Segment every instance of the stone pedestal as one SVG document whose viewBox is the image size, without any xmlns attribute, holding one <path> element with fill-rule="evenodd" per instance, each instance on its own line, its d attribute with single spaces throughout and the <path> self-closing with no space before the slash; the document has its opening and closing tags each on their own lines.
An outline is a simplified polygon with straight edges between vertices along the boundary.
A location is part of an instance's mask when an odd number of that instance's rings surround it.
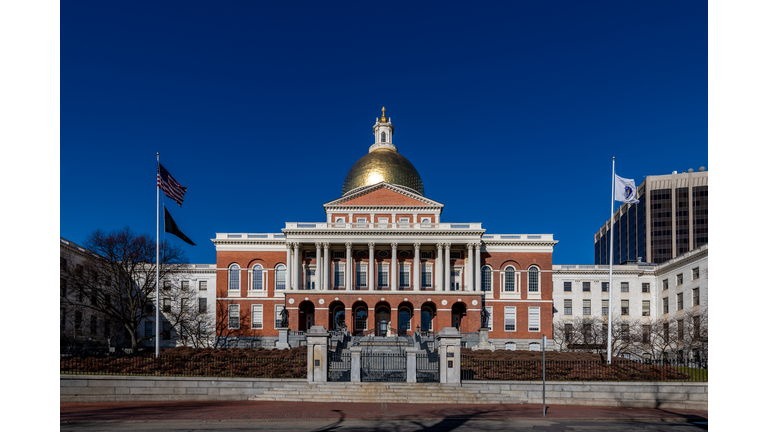
<svg viewBox="0 0 768 432">
<path fill-rule="evenodd" d="M 330 335 L 323 326 L 312 326 L 306 334 L 307 340 L 307 357 L 308 361 L 307 376 L 308 382 L 327 382 L 328 374 L 328 342 Z"/>
<path fill-rule="evenodd" d="M 473 351 L 478 350 L 488 350 L 495 351 L 495 346 L 489 342 L 488 337 L 489 328 L 479 328 L 479 344 L 471 348 Z"/>
<path fill-rule="evenodd" d="M 439 345 L 440 363 L 440 383 L 460 384 L 461 380 L 460 367 L 461 353 L 461 335 L 457 329 L 453 327 L 445 327 L 436 336 Z"/>
<path fill-rule="evenodd" d="M 351 347 L 350 350 L 351 359 L 350 368 L 350 382 L 361 382 L 361 355 L 362 347 Z"/>
<path fill-rule="evenodd" d="M 406 358 L 407 362 L 406 366 L 406 382 L 413 383 L 417 383 L 416 372 L 416 355 L 420 349 L 412 347 L 408 347 L 410 348 L 406 348 Z"/>
<path fill-rule="evenodd" d="M 288 342 L 288 336 L 289 328 L 278 328 L 279 334 L 278 340 L 275 346 L 275 348 L 280 349 L 289 349 L 291 348 Z"/>
</svg>

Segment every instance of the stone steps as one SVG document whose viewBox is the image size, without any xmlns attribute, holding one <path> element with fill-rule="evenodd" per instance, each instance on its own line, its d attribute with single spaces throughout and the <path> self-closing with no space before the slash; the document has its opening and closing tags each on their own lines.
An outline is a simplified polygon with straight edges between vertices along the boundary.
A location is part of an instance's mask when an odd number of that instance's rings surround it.
<svg viewBox="0 0 768 432">
<path fill-rule="evenodd" d="M 396 403 L 435 403 L 480 404 L 520 403 L 519 398 L 505 394 L 498 390 L 476 389 L 466 388 L 456 385 L 444 385 L 429 383 L 341 383 L 335 382 L 323 384 L 290 384 L 279 389 L 271 389 L 258 396 L 252 396 L 248 400 L 291 401 L 337 402 L 360 402 L 377 403 L 381 402 Z"/>
</svg>

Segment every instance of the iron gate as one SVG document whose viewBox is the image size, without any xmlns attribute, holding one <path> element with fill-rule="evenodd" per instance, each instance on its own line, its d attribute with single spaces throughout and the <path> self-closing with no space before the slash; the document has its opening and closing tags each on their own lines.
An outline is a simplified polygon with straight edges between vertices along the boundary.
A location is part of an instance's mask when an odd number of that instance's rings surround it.
<svg viewBox="0 0 768 432">
<path fill-rule="evenodd" d="M 433 352 L 428 351 L 424 353 L 416 353 L 416 381 L 421 383 L 430 382 L 440 382 L 439 353 L 435 351 Z"/>
<path fill-rule="evenodd" d="M 406 382 L 406 371 L 407 361 L 405 352 L 378 352 L 366 351 L 361 353 L 361 382 Z"/>
<path fill-rule="evenodd" d="M 332 351 L 328 350 L 328 381 L 335 382 L 349 382 L 351 379 L 351 353 L 348 351 Z"/>
</svg>

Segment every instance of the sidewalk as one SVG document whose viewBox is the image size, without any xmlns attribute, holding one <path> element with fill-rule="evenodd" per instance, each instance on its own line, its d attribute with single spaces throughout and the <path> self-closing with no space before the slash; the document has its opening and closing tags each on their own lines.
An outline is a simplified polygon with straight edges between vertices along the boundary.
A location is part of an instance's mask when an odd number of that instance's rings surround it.
<svg viewBox="0 0 768 432">
<path fill-rule="evenodd" d="M 60 403 L 60 422 L 117 420 L 130 421 L 159 420 L 191 420 L 214 421 L 228 420 L 353 419 L 542 419 L 543 406 L 530 404 L 488 405 L 362 403 L 239 401 L 205 402 L 192 401 L 188 402 L 137 402 L 115 403 Z M 562 420 L 663 421 L 708 421 L 708 412 L 704 411 L 582 406 L 572 405 L 548 405 L 546 418 Z"/>
</svg>

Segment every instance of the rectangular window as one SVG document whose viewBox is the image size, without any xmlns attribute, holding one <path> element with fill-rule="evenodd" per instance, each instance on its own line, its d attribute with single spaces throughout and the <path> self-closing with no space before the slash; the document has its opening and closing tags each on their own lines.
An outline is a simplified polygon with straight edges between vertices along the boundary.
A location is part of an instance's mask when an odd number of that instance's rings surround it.
<svg viewBox="0 0 768 432">
<path fill-rule="evenodd" d="M 199 313 L 207 313 L 207 298 L 200 297 L 198 300 L 199 307 L 198 308 Z"/>
<path fill-rule="evenodd" d="M 410 266 L 406 264 L 399 266 L 399 279 L 400 287 L 405 288 L 410 287 Z"/>
<path fill-rule="evenodd" d="M 181 289 L 184 290 L 188 290 L 189 288 L 189 281 L 181 281 Z"/>
<path fill-rule="evenodd" d="M 677 296 L 677 310 L 682 310 L 683 308 L 683 293 L 678 293 Z"/>
<path fill-rule="evenodd" d="M 663 338 L 665 343 L 668 343 L 669 341 L 670 335 L 670 331 L 669 324 L 670 323 L 667 322 L 663 323 Z"/>
<path fill-rule="evenodd" d="M 666 279 L 662 281 L 662 288 L 663 290 L 667 290 L 668 288 L 668 279 Z"/>
<path fill-rule="evenodd" d="M 584 292 L 588 292 L 591 290 L 591 286 L 590 282 L 582 282 L 582 291 Z"/>
<path fill-rule="evenodd" d="M 693 319 L 693 328 L 694 336 L 693 334 L 694 339 L 698 340 L 700 337 L 700 317 L 698 316 L 694 316 Z"/>
<path fill-rule="evenodd" d="M 427 252 L 421 252 L 421 258 L 424 259 L 432 259 L 432 255 L 433 256 L 431 251 Z"/>
<path fill-rule="evenodd" d="M 378 218 L 378 221 L 377 228 L 387 228 L 388 224 L 388 218 Z"/>
<path fill-rule="evenodd" d="M 163 300 L 163 312 L 171 313 L 171 301 L 169 297 L 164 297 Z"/>
<path fill-rule="evenodd" d="M 389 282 L 388 267 L 385 263 L 378 263 L 378 287 L 388 287 Z"/>
<path fill-rule="evenodd" d="M 571 292 L 572 290 L 571 282 L 564 282 L 564 291 L 567 292 Z"/>
<path fill-rule="evenodd" d="M 171 336 L 171 326 L 169 322 L 164 321 L 162 324 L 163 324 L 162 329 L 162 334 L 161 336 L 163 340 L 170 340 Z"/>
<path fill-rule="evenodd" d="M 624 315 L 628 315 L 629 313 L 629 300 L 627 299 L 622 299 L 621 302 L 621 314 Z"/>
<path fill-rule="evenodd" d="M 251 329 L 263 329 L 263 305 L 259 304 L 252 305 Z"/>
<path fill-rule="evenodd" d="M 345 287 L 345 263 L 337 262 L 334 269 L 334 287 Z"/>
<path fill-rule="evenodd" d="M 528 332 L 540 332 L 540 307 L 528 307 Z"/>
<path fill-rule="evenodd" d="M 505 307 L 505 315 L 504 319 L 505 325 L 505 331 L 516 331 L 516 307 Z"/>
<path fill-rule="evenodd" d="M 602 308 L 601 306 L 602 311 L 602 315 L 605 316 L 609 315 L 609 300 L 602 300 Z"/>
<path fill-rule="evenodd" d="M 165 290 L 169 290 L 171 288 L 171 284 L 170 281 L 166 281 L 168 280 L 164 281 L 163 282 L 163 289 Z"/>
<path fill-rule="evenodd" d="M 665 314 L 669 313 L 669 305 L 668 298 L 664 298 L 662 299 L 663 307 L 663 313 Z"/>
<path fill-rule="evenodd" d="M 356 286 L 359 288 L 363 288 L 367 287 L 367 264 L 358 264 L 356 270 Z"/>
<path fill-rule="evenodd" d="M 564 299 L 564 315 L 572 315 L 572 300 L 570 299 Z"/>
<path fill-rule="evenodd" d="M 454 252 L 455 251 L 451 251 L 450 254 L 450 259 L 461 259 L 462 257 L 462 252 L 458 251 Z"/>
<path fill-rule="evenodd" d="M 198 282 L 198 287 L 200 291 L 207 290 L 207 280 L 202 280 Z"/>
<path fill-rule="evenodd" d="M 274 329 L 281 328 L 282 321 L 282 317 L 281 315 L 283 310 L 285 306 L 284 305 L 277 304 L 275 307 L 274 321 L 275 325 L 274 324 Z"/>
<path fill-rule="evenodd" d="M 344 251 L 334 251 L 333 254 L 333 258 L 336 259 L 346 259 L 346 252 Z"/>
<path fill-rule="evenodd" d="M 629 283 L 627 282 L 621 282 L 621 292 L 629 292 Z"/>
<path fill-rule="evenodd" d="M 608 292 L 609 290 L 609 282 L 601 282 L 602 292 Z"/>
<path fill-rule="evenodd" d="M 643 325 L 642 343 L 647 344 L 651 343 L 650 342 L 650 332 L 651 326 L 649 325 Z"/>
<path fill-rule="evenodd" d="M 573 328 L 573 324 L 568 323 L 566 324 L 565 325 L 565 341 L 568 342 L 572 341 Z"/>
<path fill-rule="evenodd" d="M 287 268 L 282 265 L 278 265 L 275 270 L 275 290 L 285 290 L 286 286 L 285 280 Z"/>
<path fill-rule="evenodd" d="M 695 280 L 699 278 L 699 267 L 697 267 L 692 269 L 692 280 Z"/>
<path fill-rule="evenodd" d="M 493 310 L 492 306 L 486 306 L 485 308 L 488 315 L 487 329 L 488 328 L 490 332 L 491 331 L 493 330 Z"/>
<path fill-rule="evenodd" d="M 366 218 L 357 218 L 357 226 L 358 228 L 362 228 L 366 227 Z"/>
<path fill-rule="evenodd" d="M 583 315 L 587 316 L 591 315 L 591 300 L 583 300 Z"/>
<path fill-rule="evenodd" d="M 682 273 L 677 275 L 677 285 L 681 285 L 683 282 L 683 275 Z"/>
<path fill-rule="evenodd" d="M 421 270 L 422 274 L 422 288 L 431 288 L 432 286 L 432 282 L 433 278 L 432 271 L 433 270 L 432 266 L 424 265 Z"/>
<path fill-rule="evenodd" d="M 458 291 L 460 290 L 461 272 L 459 271 L 453 270 L 450 272 L 451 276 L 450 283 L 451 291 Z"/>
<path fill-rule="evenodd" d="M 228 329 L 239 329 L 240 325 L 239 305 L 235 304 L 229 304 L 228 307 Z"/>
<path fill-rule="evenodd" d="M 154 323 L 150 321 L 145 321 L 144 332 L 144 336 L 147 337 L 153 337 L 154 335 Z"/>
<path fill-rule="evenodd" d="M 683 321 L 682 319 L 677 321 L 678 340 L 683 342 L 684 338 L 684 319 Z"/>
<path fill-rule="evenodd" d="M 642 316 L 650 316 L 650 301 L 648 300 L 643 300 L 642 303 Z"/>
<path fill-rule="evenodd" d="M 693 294 L 693 305 L 696 306 L 700 305 L 699 292 L 699 288 L 695 288 L 692 290 Z"/>
<path fill-rule="evenodd" d="M 621 337 L 623 342 L 629 342 L 630 340 L 629 324 L 621 324 Z"/>
<path fill-rule="evenodd" d="M 642 292 L 645 293 L 649 293 L 650 291 L 650 283 L 642 283 Z"/>
</svg>

